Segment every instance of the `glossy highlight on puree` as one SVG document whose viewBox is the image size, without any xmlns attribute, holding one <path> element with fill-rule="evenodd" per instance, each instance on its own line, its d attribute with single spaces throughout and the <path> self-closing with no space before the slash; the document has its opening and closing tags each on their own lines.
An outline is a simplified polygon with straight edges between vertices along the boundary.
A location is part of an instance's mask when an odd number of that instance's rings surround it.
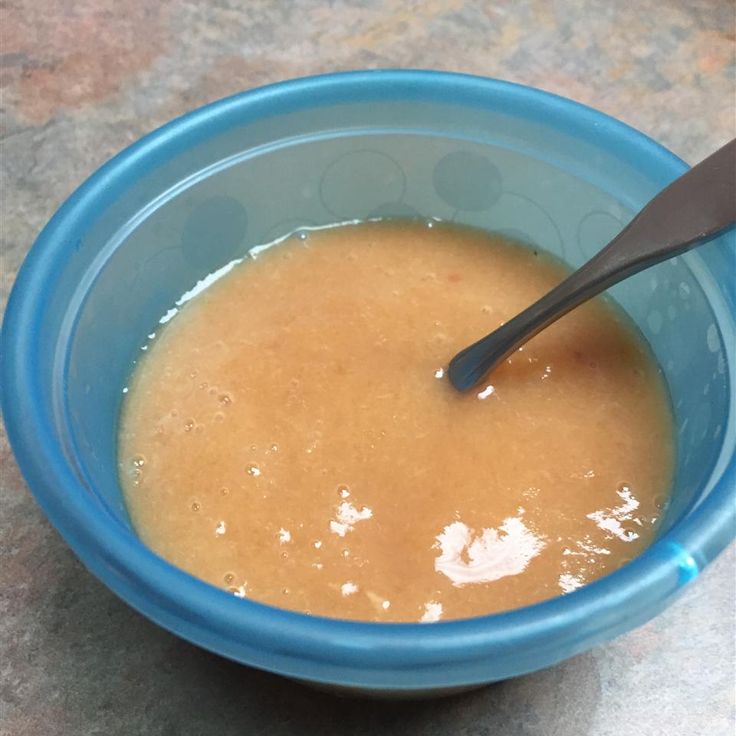
<svg viewBox="0 0 736 736">
<path fill-rule="evenodd" d="M 125 392 L 119 439 L 120 477 L 131 518 L 143 541 L 172 563 L 236 595 L 311 614 L 360 620 L 428 622 L 481 615 L 515 608 L 569 592 L 620 567 L 643 550 L 652 539 L 666 503 L 674 462 L 673 424 L 663 380 L 647 347 L 619 310 L 598 299 L 574 311 L 520 349 L 471 394 L 454 392 L 443 372 L 452 354 L 514 315 L 562 279 L 566 267 L 524 246 L 486 232 L 444 224 L 394 221 L 343 226 L 297 234 L 233 266 L 175 313 L 172 309 L 142 355 Z"/>
</svg>

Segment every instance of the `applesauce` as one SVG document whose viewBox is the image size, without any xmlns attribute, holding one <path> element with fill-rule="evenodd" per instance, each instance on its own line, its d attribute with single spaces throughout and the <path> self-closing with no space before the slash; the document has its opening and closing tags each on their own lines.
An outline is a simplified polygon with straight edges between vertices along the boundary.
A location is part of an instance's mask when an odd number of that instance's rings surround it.
<svg viewBox="0 0 736 736">
<path fill-rule="evenodd" d="M 119 429 L 119 475 L 132 522 L 143 541 L 168 561 L 235 595 L 309 614 L 372 621 L 434 622 L 508 610 L 570 592 L 622 566 L 651 543 L 666 502 L 674 465 L 673 421 L 663 380 L 646 344 L 618 309 L 600 298 L 578 308 L 519 349 L 471 393 L 457 394 L 444 375 L 447 362 L 456 352 L 522 310 L 567 275 L 566 267 L 520 244 L 480 231 L 447 224 L 393 221 L 339 226 L 295 235 L 229 267 L 161 327 L 145 347 L 126 388 Z"/>
</svg>

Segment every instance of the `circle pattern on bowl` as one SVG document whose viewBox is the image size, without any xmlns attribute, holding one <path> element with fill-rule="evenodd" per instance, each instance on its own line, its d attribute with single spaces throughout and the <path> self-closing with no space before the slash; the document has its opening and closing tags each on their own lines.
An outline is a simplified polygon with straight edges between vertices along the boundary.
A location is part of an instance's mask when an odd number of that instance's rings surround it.
<svg viewBox="0 0 736 736">
<path fill-rule="evenodd" d="M 488 209 L 498 201 L 502 192 L 502 177 L 497 167 L 484 156 L 466 150 L 459 150 L 446 155 L 436 163 L 433 173 L 433 185 L 440 197 L 452 207 L 458 210 L 475 211 Z"/>
<path fill-rule="evenodd" d="M 321 201 L 326 209 L 334 216 L 348 220 L 356 217 L 354 201 L 360 201 L 364 210 L 362 217 L 387 202 L 402 200 L 406 187 L 406 176 L 404 170 L 392 157 L 385 153 L 371 150 L 359 150 L 345 153 L 331 163 L 323 173 L 319 188 Z"/>
<path fill-rule="evenodd" d="M 191 213 L 185 222 L 181 238 L 181 251 L 193 267 L 205 268 L 215 259 L 225 263 L 234 257 L 245 238 L 248 224 L 248 219 L 245 208 L 239 200 L 228 196 L 216 196 L 201 202 Z M 209 252 L 204 252 L 203 243 L 208 243 Z"/>
</svg>

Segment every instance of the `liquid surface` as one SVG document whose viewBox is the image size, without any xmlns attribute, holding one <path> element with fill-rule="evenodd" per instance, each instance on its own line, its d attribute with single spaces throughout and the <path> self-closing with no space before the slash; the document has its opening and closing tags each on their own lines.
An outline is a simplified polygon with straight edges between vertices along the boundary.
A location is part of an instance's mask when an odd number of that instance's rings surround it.
<svg viewBox="0 0 736 736">
<path fill-rule="evenodd" d="M 673 466 L 672 422 L 663 384 L 650 354 L 621 314 L 599 300 L 578 308 L 516 352 L 475 391 L 461 395 L 451 388 L 443 370 L 452 354 L 514 315 L 562 279 L 564 268 L 517 244 L 476 231 L 438 224 L 380 223 L 339 227 L 289 239 L 248 259 L 184 306 L 148 346 L 126 391 L 119 437 L 120 476 L 133 523 L 144 542 L 174 564 L 241 597 L 318 615 L 376 621 L 434 621 L 488 614 L 564 594 L 620 567 L 650 543 L 666 500 Z"/>
</svg>

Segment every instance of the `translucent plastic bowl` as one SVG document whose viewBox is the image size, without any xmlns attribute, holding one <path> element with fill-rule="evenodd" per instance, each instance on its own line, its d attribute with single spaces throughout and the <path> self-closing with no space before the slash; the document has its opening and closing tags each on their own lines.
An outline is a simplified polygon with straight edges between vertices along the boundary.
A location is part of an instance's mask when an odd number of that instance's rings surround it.
<svg viewBox="0 0 736 736">
<path fill-rule="evenodd" d="M 301 615 L 236 598 L 180 571 L 144 547 L 131 528 L 116 479 L 116 423 L 126 377 L 142 343 L 176 299 L 202 277 L 252 247 L 299 227 L 378 215 L 419 215 L 449 219 L 515 235 L 578 265 L 609 239 L 652 195 L 687 168 L 683 162 L 636 131 L 597 112 L 549 94 L 494 80 L 430 72 L 374 71 L 301 79 L 241 94 L 188 114 L 139 141 L 100 169 L 63 206 L 38 238 L 19 275 L 8 306 L 3 332 L 2 401 L 8 432 L 21 468 L 40 505 L 87 567 L 131 606 L 178 635 L 239 662 L 313 682 L 395 694 L 436 691 L 500 680 L 549 666 L 645 622 L 660 611 L 733 538 L 736 422 L 734 391 L 736 348 L 732 235 L 633 278 L 612 292 L 648 338 L 666 375 L 678 424 L 679 456 L 673 498 L 659 539 L 649 550 L 616 573 L 564 597 L 499 615 L 430 625 L 355 623 Z"/>
</svg>

